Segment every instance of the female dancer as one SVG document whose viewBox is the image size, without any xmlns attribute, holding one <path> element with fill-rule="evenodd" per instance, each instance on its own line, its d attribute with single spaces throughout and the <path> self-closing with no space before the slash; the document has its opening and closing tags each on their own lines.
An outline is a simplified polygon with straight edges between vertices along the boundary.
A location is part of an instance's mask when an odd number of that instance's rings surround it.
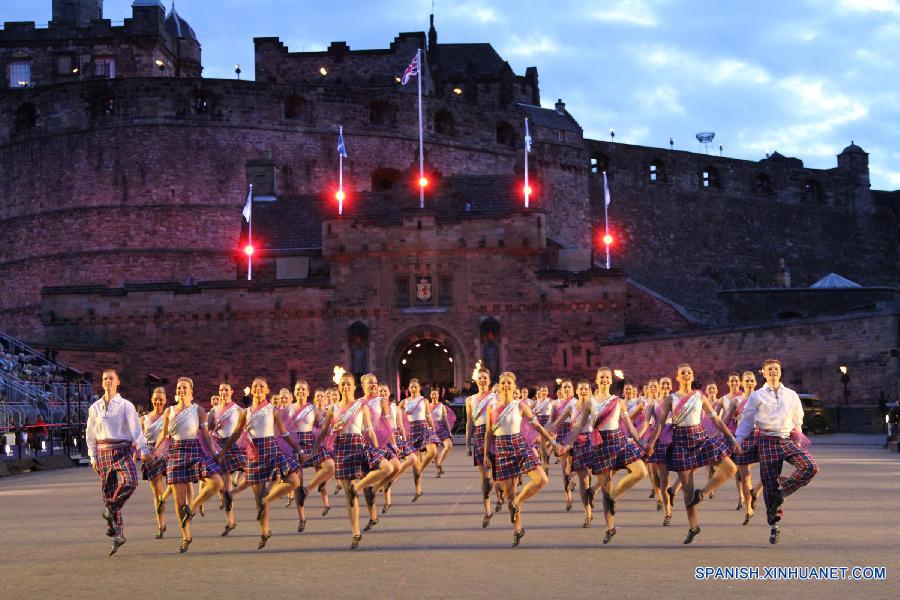
<svg viewBox="0 0 900 600">
<path fill-rule="evenodd" d="M 759 433 L 754 427 L 742 444 L 742 453 L 734 456 L 733 460 L 737 466 L 738 470 L 736 477 L 739 495 L 739 500 L 736 510 L 744 509 L 746 514 L 742 525 L 749 525 L 754 514 L 759 494 L 762 489 L 762 481 L 754 487 L 752 483 L 752 478 L 750 467 L 753 463 L 759 463 L 758 440 Z M 731 432 L 736 432 L 743 417 L 743 413 L 750 396 L 755 390 L 757 386 L 757 380 L 754 373 L 746 370 L 742 375 L 741 384 L 744 394 L 733 396 L 728 400 L 723 420 Z"/>
<path fill-rule="evenodd" d="M 353 538 L 350 548 L 357 549 L 362 538 L 359 526 L 359 506 L 357 500 L 359 490 L 379 483 L 391 467 L 385 457 L 385 451 L 378 448 L 378 441 L 374 431 L 369 411 L 363 399 L 354 400 L 356 388 L 354 376 L 345 372 L 341 377 L 339 386 L 341 399 L 329 409 L 326 414 L 322 429 L 313 447 L 313 454 L 317 453 L 320 446 L 324 443 L 326 436 L 334 434 L 335 477 L 341 482 L 346 495 L 349 516 Z M 365 430 L 370 443 L 365 442 L 363 436 Z M 354 485 L 353 480 L 358 480 Z"/>
<path fill-rule="evenodd" d="M 378 449 L 383 445 L 384 461 L 379 465 L 384 474 L 382 479 L 376 481 L 376 485 L 356 489 L 362 489 L 369 513 L 369 519 L 362 531 L 369 531 L 379 523 L 376 501 L 376 493 L 381 487 L 389 484 L 395 474 L 400 468 L 400 462 L 393 449 L 393 433 L 387 422 L 386 418 L 382 420 L 389 410 L 387 398 L 378 396 L 379 385 L 376 376 L 372 373 L 367 373 L 361 377 L 364 394 L 362 400 L 366 403 L 372 422 L 373 430 L 380 433 L 382 438 L 374 448 Z"/>
<path fill-rule="evenodd" d="M 649 409 L 645 420 L 652 418 L 654 423 L 654 429 L 661 420 L 663 424 L 662 433 L 653 445 L 654 451 L 646 454 L 647 460 L 653 465 L 657 475 L 657 484 L 665 510 L 663 526 L 669 526 L 671 522 L 671 508 L 674 503 L 674 498 L 682 486 L 680 479 L 676 480 L 675 485 L 669 486 L 669 474 L 668 463 L 672 439 L 674 431 L 670 416 L 664 418 L 663 411 L 665 401 L 672 392 L 672 380 L 668 377 L 661 377 L 659 381 L 659 397 Z M 653 436 L 653 430 L 648 430 L 644 437 L 646 442 Z"/>
<path fill-rule="evenodd" d="M 255 378 L 251 385 L 252 405 L 241 412 L 236 427 L 217 457 L 218 462 L 223 462 L 231 448 L 245 430 L 248 438 L 247 447 L 246 478 L 255 494 L 257 507 L 257 520 L 260 524 L 261 534 L 258 549 L 263 549 L 272 535 L 269 525 L 269 506 L 271 502 L 297 488 L 300 482 L 298 474 L 300 467 L 298 462 L 291 456 L 285 454 L 278 446 L 275 439 L 276 433 L 299 455 L 301 450 L 294 439 L 288 434 L 279 412 L 272 403 L 268 402 L 269 390 L 267 382 L 264 378 Z M 271 481 L 277 481 L 267 492 L 266 484 Z"/>
<path fill-rule="evenodd" d="M 316 402 L 308 403 L 309 387 L 306 381 L 300 379 L 294 386 L 294 397 L 296 401 L 293 405 L 289 418 L 288 430 L 294 434 L 303 457 L 299 474 L 300 485 L 296 492 L 296 501 L 299 521 L 297 531 L 302 534 L 306 527 L 305 502 L 309 494 L 316 489 L 323 493 L 328 480 L 334 476 L 335 466 L 332 453 L 321 445 L 314 456 L 312 450 L 315 443 L 315 436 L 313 429 L 320 415 L 316 407 Z M 307 485 L 303 483 L 303 468 L 312 468 L 315 472 Z M 330 509 L 326 492 L 323 496 L 324 506 L 322 516 L 326 516 Z M 315 393 L 324 397 L 320 389 Z"/>
<path fill-rule="evenodd" d="M 174 486 L 176 501 L 176 510 L 182 530 L 182 540 L 178 552 L 185 553 L 192 540 L 190 520 L 194 517 L 194 510 L 208 499 L 222 490 L 224 484 L 220 474 L 220 468 L 206 451 L 214 446 L 208 430 L 208 423 L 205 412 L 199 405 L 193 403 L 193 383 L 190 378 L 182 377 L 177 380 L 176 389 L 176 406 L 171 407 L 165 412 L 164 421 L 156 446 L 158 448 L 166 436 L 171 440 L 167 462 L 167 484 Z M 202 480 L 201 488 L 192 501 L 188 504 L 188 489 L 191 483 Z M 206 444 L 206 449 L 201 445 L 200 436 Z"/>
<path fill-rule="evenodd" d="M 420 465 L 414 471 L 414 478 L 416 489 L 416 493 L 412 501 L 416 502 L 422 494 L 421 483 L 421 476 L 428 464 L 435 458 L 437 451 L 437 445 L 441 443 L 440 438 L 435 434 L 430 412 L 428 410 L 426 399 L 420 395 L 421 388 L 418 379 L 412 378 L 408 385 L 409 395 L 404 402 L 403 407 L 410 424 L 409 441 L 418 452 L 424 452 L 425 456 L 420 459 Z"/>
<path fill-rule="evenodd" d="M 479 391 L 466 399 L 466 434 L 467 446 L 481 477 L 481 485 L 484 507 L 484 514 L 481 527 L 486 528 L 489 524 L 493 514 L 491 510 L 490 497 L 492 486 L 492 474 L 489 464 L 485 463 L 484 458 L 486 451 L 484 445 L 487 417 L 488 413 L 492 410 L 496 397 L 491 391 L 490 372 L 485 367 L 479 367 L 476 372 L 476 383 Z"/>
<path fill-rule="evenodd" d="M 718 396 L 718 388 L 716 382 L 708 382 L 704 388 L 704 393 L 707 400 L 712 408 L 713 413 L 722 418 L 722 403 Z M 715 469 L 713 465 L 709 465 L 707 476 L 709 480 L 713 478 Z M 713 499 L 715 494 L 716 493 L 710 491 L 709 498 Z M 714 434 L 708 431 L 709 436 Z M 733 461 L 737 457 L 732 457 Z"/>
<path fill-rule="evenodd" d="M 740 450 L 732 433 L 713 412 L 707 400 L 698 392 L 692 389 L 694 377 L 691 366 L 683 362 L 677 369 L 679 392 L 668 396 L 663 402 L 662 414 L 656 425 L 647 450 L 648 457 L 654 454 L 654 445 L 661 433 L 667 417 L 671 413 L 674 430 L 669 459 L 668 468 L 677 472 L 683 487 L 685 502 L 690 528 L 684 544 L 690 544 L 700 532 L 697 506 L 709 492 L 716 490 L 726 480 L 734 476 L 737 468 L 728 456 L 729 450 L 720 438 L 709 438 L 700 422 L 702 413 L 706 413 L 730 442 L 733 450 L 739 454 Z M 703 489 L 695 489 L 693 479 L 694 469 L 714 463 L 717 468 L 714 476 Z"/>
<path fill-rule="evenodd" d="M 418 456 L 416 451 L 405 439 L 402 426 L 402 411 L 397 402 L 390 402 L 391 394 L 388 385 L 380 385 L 378 393 L 380 397 L 388 400 L 388 409 L 387 418 L 393 433 L 393 438 L 391 444 L 391 449 L 401 465 L 384 487 L 385 504 L 382 509 L 382 514 L 386 514 L 392 505 L 392 487 L 402 474 L 411 468 L 415 469 L 418 465 Z"/>
<path fill-rule="evenodd" d="M 593 519 L 593 502 L 594 491 L 590 482 L 592 472 L 598 473 L 591 436 L 593 429 L 593 422 L 588 416 L 594 412 L 595 404 L 590 383 L 586 381 L 581 381 L 577 384 L 576 393 L 576 402 L 568 405 L 548 429 L 551 433 L 557 430 L 566 418 L 572 419 L 572 423 L 581 424 L 571 427 L 569 434 L 563 440 L 563 444 L 571 452 L 572 464 L 572 470 L 576 472 L 585 516 L 583 528 L 589 527 Z"/>
<path fill-rule="evenodd" d="M 441 448 L 435 460 L 435 466 L 437 470 L 437 478 L 441 477 L 444 472 L 442 466 L 453 447 L 452 435 L 451 431 L 452 427 L 448 415 L 449 409 L 440 400 L 440 394 L 438 390 L 433 388 L 430 393 L 430 403 L 429 408 L 435 428 L 435 433 L 441 441 Z"/>
<path fill-rule="evenodd" d="M 640 434 L 643 441 L 647 440 L 652 432 L 650 428 L 650 421 L 659 402 L 659 380 L 653 379 L 644 385 L 645 407 Z M 660 476 L 657 470 L 657 465 L 654 460 L 648 458 L 646 462 L 648 469 L 651 490 L 649 498 L 655 498 L 657 510 L 663 510 L 663 492 L 666 488 L 660 486 Z M 671 517 L 671 509 L 667 502 L 666 508 L 669 521 Z M 659 449 L 654 458 L 659 461 Z M 665 452 L 664 452 L 661 460 L 665 461 Z M 667 433 L 670 437 L 671 431 Z M 668 435 L 664 432 L 663 436 Z"/>
<path fill-rule="evenodd" d="M 144 459 L 141 466 L 142 478 L 150 483 L 154 509 L 158 526 L 157 530 L 156 539 L 162 539 L 166 530 L 164 494 L 167 488 L 165 481 L 166 467 L 166 457 L 149 454 Z M 163 387 L 158 387 L 153 390 L 151 400 L 152 410 L 140 420 L 148 447 L 153 447 L 156 441 L 160 436 L 164 422 L 164 416 L 166 401 L 166 394 Z"/>
<path fill-rule="evenodd" d="M 488 449 L 495 445 L 495 475 L 505 489 L 510 515 L 514 528 L 513 547 L 518 546 L 525 532 L 522 522 L 521 510 L 525 502 L 535 495 L 547 482 L 546 474 L 536 459 L 532 448 L 527 445 L 521 433 L 522 422 L 523 418 L 545 439 L 549 441 L 558 452 L 559 447 L 548 432 L 539 423 L 530 408 L 513 399 L 516 384 L 515 375 L 510 372 L 505 372 L 500 375 L 499 383 L 500 387 L 499 397 L 493 408 L 487 415 L 483 460 L 488 469 L 493 464 Z M 524 485 L 518 495 L 514 494 L 516 478 L 527 474 L 530 481 Z"/>
<path fill-rule="evenodd" d="M 533 411 L 538 418 L 539 423 L 546 428 L 549 424 L 554 408 L 554 401 L 549 398 L 548 386 L 542 385 L 536 389 L 535 398 L 535 405 Z M 544 465 L 545 471 L 548 471 L 550 452 L 548 445 L 542 439 L 540 448 L 542 461 Z"/>
<path fill-rule="evenodd" d="M 232 401 L 233 395 L 233 389 L 229 383 L 224 382 L 219 385 L 219 405 L 210 411 L 209 422 L 209 430 L 217 439 L 219 448 L 224 447 L 231 436 L 237 429 L 242 409 Z M 226 524 L 221 536 L 226 536 L 236 528 L 232 491 L 233 481 L 232 476 L 237 473 L 243 478 L 247 458 L 242 448 L 237 445 L 232 445 L 224 455 L 220 464 L 224 485 L 222 493 L 223 499 L 223 508 L 226 514 Z M 239 485 L 244 481 L 240 481 L 237 489 L 245 489 Z"/>
<path fill-rule="evenodd" d="M 315 426 L 321 428 L 322 423 L 330 405 L 330 396 L 331 390 L 325 390 L 321 388 L 316 388 L 313 401 L 316 411 L 316 417 Z M 323 504 L 323 509 L 322 516 L 326 516 L 330 511 L 330 507 L 329 496 L 326 484 L 320 484 L 318 488 Z"/>
<path fill-rule="evenodd" d="M 559 439 L 566 440 L 571 430 L 571 423 L 572 417 L 570 409 L 575 405 L 574 390 L 571 379 L 563 379 L 560 384 L 559 393 L 561 399 L 557 403 L 552 418 L 554 424 L 562 416 L 562 420 L 555 431 Z M 566 499 L 566 512 L 571 511 L 572 505 L 572 492 L 575 486 L 571 480 L 572 466 L 572 454 L 567 454 L 560 457 L 562 468 L 564 488 Z"/>
<path fill-rule="evenodd" d="M 644 450 L 632 440 L 640 439 L 628 413 L 626 401 L 610 394 L 613 374 L 609 368 L 601 367 L 597 372 L 595 398 L 597 404 L 591 413 L 583 413 L 576 428 L 587 425 L 599 432 L 600 440 L 593 448 L 599 480 L 590 496 L 598 489 L 602 491 L 604 502 L 604 511 L 607 528 L 603 544 L 608 544 L 617 532 L 614 519 L 616 503 L 624 493 L 647 476 L 647 469 L 641 458 Z M 614 489 L 612 484 L 613 472 L 626 468 L 628 474 L 618 482 Z M 624 425 L 632 439 L 627 441 L 620 428 L 620 418 L 624 420 Z"/>
</svg>

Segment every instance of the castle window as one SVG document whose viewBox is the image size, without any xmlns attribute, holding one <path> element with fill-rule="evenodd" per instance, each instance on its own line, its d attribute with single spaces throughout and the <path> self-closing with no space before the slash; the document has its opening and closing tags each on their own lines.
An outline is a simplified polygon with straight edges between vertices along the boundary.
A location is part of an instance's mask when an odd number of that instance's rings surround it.
<svg viewBox="0 0 900 600">
<path fill-rule="evenodd" d="M 61 54 L 56 57 L 57 75 L 69 76 L 73 75 L 74 59 L 73 55 L 69 54 Z"/>
<path fill-rule="evenodd" d="M 496 130 L 496 141 L 497 143 L 513 147 L 516 142 L 516 132 L 512 125 L 505 121 L 501 121 L 497 123 Z"/>
<path fill-rule="evenodd" d="M 381 168 L 373 172 L 371 178 L 371 189 L 374 191 L 389 191 L 393 189 L 396 183 L 398 183 L 402 177 L 399 170 L 388 168 Z"/>
<path fill-rule="evenodd" d="M 99 107 L 100 113 L 105 116 L 111 116 L 115 114 L 116 110 L 116 101 L 114 97 L 110 96 L 105 96 L 100 100 Z"/>
<path fill-rule="evenodd" d="M 31 103 L 26 103 L 19 107 L 16 112 L 16 118 L 15 125 L 17 132 L 35 127 L 36 122 L 36 111 L 35 106 Z"/>
<path fill-rule="evenodd" d="M 811 179 L 804 182 L 803 190 L 804 200 L 822 203 L 826 202 L 825 201 L 824 195 L 820 184 L 815 180 Z"/>
<path fill-rule="evenodd" d="M 435 130 L 438 134 L 451 135 L 454 133 L 454 124 L 452 115 L 449 111 L 441 110 L 436 113 L 434 122 Z"/>
<path fill-rule="evenodd" d="M 439 306 L 445 307 L 447 306 L 451 306 L 453 302 L 452 293 L 452 280 L 450 275 L 439 275 L 439 283 L 438 296 Z"/>
<path fill-rule="evenodd" d="M 389 104 L 383 101 L 374 101 L 369 106 L 369 124 L 375 126 L 385 126 L 390 124 L 391 120 L 391 108 Z"/>
<path fill-rule="evenodd" d="M 599 174 L 603 172 L 609 172 L 609 159 L 604 154 L 599 153 L 592 155 L 590 161 L 590 173 Z"/>
<path fill-rule="evenodd" d="M 115 58 L 111 57 L 96 57 L 94 63 L 94 76 L 101 78 L 115 78 L 116 70 L 115 72 L 116 67 Z"/>
<path fill-rule="evenodd" d="M 760 174 L 756 176 L 755 185 L 755 193 L 762 194 L 766 195 L 771 194 L 772 190 L 770 177 L 766 174 Z"/>
<path fill-rule="evenodd" d="M 20 88 L 29 86 L 31 83 L 31 63 L 28 61 L 13 61 L 8 64 L 7 68 L 9 88 Z"/>
<path fill-rule="evenodd" d="M 307 109 L 307 103 L 303 98 L 296 96 L 290 96 L 286 98 L 284 105 L 284 118 L 290 120 L 299 119 L 304 116 Z"/>
<path fill-rule="evenodd" d="M 194 96 L 194 109 L 197 114 L 207 114 L 210 110 L 210 101 L 209 96 L 203 93 L 196 93 Z"/>
<path fill-rule="evenodd" d="M 395 281 L 396 297 L 396 306 L 399 308 L 408 308 L 410 305 L 410 279 L 409 275 L 398 275 Z"/>
<path fill-rule="evenodd" d="M 720 187 L 720 182 L 717 170 L 712 167 L 705 167 L 700 174 L 700 184 L 701 188 L 716 188 Z"/>
<path fill-rule="evenodd" d="M 650 163 L 648 170 L 649 176 L 649 181 L 653 183 L 665 181 L 666 177 L 665 172 L 665 167 L 663 162 L 659 160 L 655 160 Z"/>
</svg>

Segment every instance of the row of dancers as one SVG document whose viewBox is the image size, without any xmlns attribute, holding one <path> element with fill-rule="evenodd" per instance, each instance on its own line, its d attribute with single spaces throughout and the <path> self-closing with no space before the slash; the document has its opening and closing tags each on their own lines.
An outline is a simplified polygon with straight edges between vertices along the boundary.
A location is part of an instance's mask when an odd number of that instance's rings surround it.
<svg viewBox="0 0 900 600">
<path fill-rule="evenodd" d="M 616 535 L 616 506 L 623 496 L 649 474 L 658 510 L 665 510 L 664 526 L 671 525 L 673 496 L 682 491 L 690 528 L 683 543 L 690 544 L 700 532 L 699 505 L 729 479 L 737 476 L 740 508 L 746 509 L 745 524 L 752 518 L 759 490 L 750 482 L 749 465 L 759 462 L 771 544 L 779 542 L 783 500 L 810 481 L 819 470 L 801 433 L 803 410 L 796 393 L 780 383 L 781 362 L 768 358 L 761 369 L 767 383 L 757 390 L 754 373 L 728 376 L 729 393 L 718 399 L 716 389 L 695 390 L 691 365 L 678 365 L 675 384 L 668 377 L 648 382 L 642 395 L 628 385 L 621 398 L 610 393 L 613 375 L 605 366 L 597 370 L 595 382 L 560 380 L 556 400 L 550 399 L 547 387 L 538 387 L 533 399 L 517 387 L 515 373 L 502 372 L 495 387 L 485 368 L 475 370 L 478 392 L 466 399 L 466 442 L 481 480 L 484 529 L 505 502 L 513 529 L 514 548 L 524 536 L 523 506 L 547 485 L 549 461 L 555 456 L 562 464 L 566 509 L 571 511 L 573 486 L 579 485 L 586 527 L 591 526 L 596 493 L 601 495 L 606 527 L 604 545 Z M 435 397 L 423 398 L 418 380 L 410 380 L 407 397 L 394 403 L 372 373 L 361 377 L 362 395 L 357 398 L 355 377 L 343 373 L 336 392 L 318 389 L 310 402 L 307 382 L 298 382 L 293 392 L 271 394 L 265 379 L 257 377 L 250 386 L 251 405 L 242 409 L 233 401 L 231 385 L 220 384 L 218 401 L 208 413 L 193 400 L 193 382 L 186 376 L 177 380 L 174 406 L 167 407 L 163 388 L 153 391 L 153 410 L 140 420 L 132 404 L 118 395 L 119 376 L 111 369 L 102 374 L 103 397 L 90 407 L 86 435 L 92 466 L 99 476 L 111 556 L 125 543 L 121 509 L 138 485 L 135 457 L 142 459 L 142 477 L 151 483 L 160 539 L 166 531 L 164 516 L 166 498 L 172 492 L 182 536 L 179 552 L 186 552 L 192 541 L 191 521 L 206 502 L 218 494 L 225 514 L 224 537 L 235 528 L 234 498 L 248 487 L 254 494 L 260 531 L 259 550 L 270 540 L 269 511 L 278 498 L 292 497 L 298 512 L 298 533 L 306 530 L 306 498 L 317 492 L 323 497 L 323 517 L 329 510 L 326 483 L 336 478 L 345 496 L 354 550 L 360 545 L 362 533 L 378 525 L 377 494 L 383 495 L 381 516 L 392 507 L 391 487 L 405 472 L 412 472 L 415 488 L 414 502 L 423 496 L 422 475 L 433 460 L 439 477 L 452 444 L 453 413 Z M 694 485 L 694 472 L 708 467 L 711 474 L 705 486 Z M 360 530 L 360 494 L 368 506 L 369 522 Z M 784 460 L 795 466 L 789 477 L 780 476 Z M 669 473 L 675 471 L 678 480 L 669 486 Z M 491 494 L 497 494 L 498 505 L 492 509 Z M 614 485 L 614 474 L 625 473 Z"/>
</svg>

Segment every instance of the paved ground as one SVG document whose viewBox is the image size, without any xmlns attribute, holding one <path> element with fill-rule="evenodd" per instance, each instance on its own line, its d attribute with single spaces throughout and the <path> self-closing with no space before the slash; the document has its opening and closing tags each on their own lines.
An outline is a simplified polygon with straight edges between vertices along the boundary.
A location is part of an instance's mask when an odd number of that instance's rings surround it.
<svg viewBox="0 0 900 600">
<path fill-rule="evenodd" d="M 435 479 L 429 469 L 424 498 L 411 505 L 411 479 L 399 483 L 392 512 L 363 541 L 359 552 L 349 552 L 349 525 L 338 501 L 328 517 L 320 518 L 320 499 L 311 499 L 307 533 L 296 534 L 296 511 L 279 506 L 274 512 L 273 537 L 265 551 L 255 550 L 258 533 L 249 496 L 238 497 L 239 528 L 228 538 L 220 538 L 221 514 L 215 506 L 195 522 L 194 542 L 186 556 L 177 554 L 178 534 L 173 520 L 165 540 L 155 541 L 148 486 L 142 484 L 125 509 L 127 543 L 114 558 L 107 558 L 96 476 L 86 468 L 36 473 L 0 479 L 0 529 L 3 533 L 1 598 L 104 598 L 116 591 L 140 599 L 174 594 L 196 597 L 303 596 L 397 598 L 560 598 L 564 597 L 683 598 L 701 593 L 742 599 L 773 591 L 788 597 L 821 599 L 835 597 L 896 598 L 900 590 L 900 456 L 881 450 L 875 437 L 848 440 L 859 444 L 820 443 L 812 446 L 822 469 L 812 484 L 788 500 L 781 544 L 770 547 L 762 511 L 750 527 L 742 527 L 733 485 L 724 487 L 716 498 L 701 505 L 702 533 L 691 547 L 681 545 L 688 525 L 682 508 L 675 508 L 673 527 L 664 529 L 645 483 L 619 504 L 617 537 L 611 546 L 599 545 L 604 529 L 599 513 L 591 529 L 581 529 L 582 512 L 564 513 L 558 466 L 552 468 L 550 485 L 523 509 L 527 534 L 519 549 L 510 549 L 512 530 L 506 514 L 497 514 L 488 530 L 480 528 L 479 484 L 464 452 L 455 448 L 445 478 Z M 880 582 L 838 581 L 698 581 L 693 577 L 696 566 L 883 566 L 888 578 Z"/>
</svg>

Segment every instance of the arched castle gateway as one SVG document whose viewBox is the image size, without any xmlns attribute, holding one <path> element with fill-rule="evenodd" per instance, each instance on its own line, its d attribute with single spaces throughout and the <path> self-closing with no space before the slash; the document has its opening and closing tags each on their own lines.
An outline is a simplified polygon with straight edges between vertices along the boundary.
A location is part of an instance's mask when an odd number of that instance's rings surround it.
<svg viewBox="0 0 900 600">
<path fill-rule="evenodd" d="M 155 0 L 136 0 L 123 26 L 102 19 L 102 0 L 54 3 L 54 20 L 44 29 L 29 23 L 5 23 L 0 37 L 0 292 L 0 327 L 40 347 L 59 349 L 61 359 L 88 371 L 115 365 L 130 380 L 190 373 L 201 386 L 263 374 L 282 384 L 301 376 L 322 385 L 335 364 L 366 366 L 394 385 L 416 369 L 462 384 L 476 359 L 486 359 L 532 383 L 614 362 L 641 379 L 684 359 L 707 364 L 709 378 L 756 361 L 774 347 L 795 367 L 787 383 L 835 380 L 835 399 L 842 396 L 831 362 L 848 361 L 861 389 L 896 395 L 899 346 L 894 305 L 899 276 L 897 193 L 869 190 L 868 155 L 855 143 L 842 150 L 833 169 L 810 169 L 778 152 L 758 162 L 584 139 L 580 125 L 561 100 L 544 108 L 534 66 L 517 75 L 489 44 L 437 43 L 437 30 L 399 34 L 387 48 L 359 51 L 335 41 L 324 52 L 291 52 L 276 38 L 256 38 L 256 81 L 202 79 L 200 15 L 191 15 L 197 29 Z M 423 211 L 413 188 L 418 147 L 415 93 L 394 80 L 421 46 L 425 100 L 425 155 L 431 183 Z M 612 271 L 591 268 L 593 236 L 602 218 L 602 171 L 607 171 L 615 200 L 609 208 L 617 239 Z M 247 283 L 242 212 L 248 182 L 254 184 L 254 279 Z M 523 122 L 528 117 L 534 144 L 530 167 L 537 191 L 528 210 L 521 206 Z M 345 215 L 338 217 L 335 204 L 337 124 L 342 124 L 350 156 L 344 161 Z M 451 372 L 432 355 L 403 366 L 400 354 L 429 341 L 455 360 Z M 863 286 L 858 290 L 808 290 L 809 285 L 833 271 Z M 824 339 L 841 351 L 824 355 L 812 341 Z M 689 250 L 675 231 L 690 235 Z"/>
</svg>

